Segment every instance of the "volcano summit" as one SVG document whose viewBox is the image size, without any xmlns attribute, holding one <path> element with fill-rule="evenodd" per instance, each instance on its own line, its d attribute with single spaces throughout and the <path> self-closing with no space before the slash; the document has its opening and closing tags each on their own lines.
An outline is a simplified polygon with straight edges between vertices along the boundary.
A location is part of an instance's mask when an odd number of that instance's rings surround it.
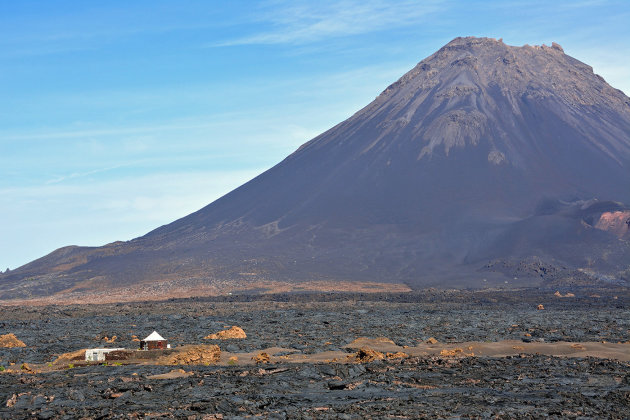
<svg viewBox="0 0 630 420">
<path fill-rule="evenodd" d="M 268 287 L 337 289 L 370 282 L 396 284 L 403 288 L 446 287 L 531 286 L 562 283 L 630 283 L 630 98 L 607 84 L 591 67 L 565 54 L 559 45 L 514 47 L 489 38 L 456 38 L 416 66 L 355 115 L 308 142 L 270 170 L 196 212 L 136 239 L 95 248 L 66 247 L 0 276 L 0 299 L 13 299 L 74 294 L 143 290 L 155 296 L 189 295 Z"/>
</svg>

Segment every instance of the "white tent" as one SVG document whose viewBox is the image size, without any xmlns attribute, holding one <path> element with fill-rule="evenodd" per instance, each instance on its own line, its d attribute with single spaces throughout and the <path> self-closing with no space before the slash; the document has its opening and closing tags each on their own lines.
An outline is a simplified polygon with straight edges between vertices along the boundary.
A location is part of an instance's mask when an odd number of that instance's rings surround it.
<svg viewBox="0 0 630 420">
<path fill-rule="evenodd" d="M 165 341 L 165 339 L 159 334 L 155 331 L 153 331 L 150 335 L 146 337 L 143 341 Z"/>
</svg>

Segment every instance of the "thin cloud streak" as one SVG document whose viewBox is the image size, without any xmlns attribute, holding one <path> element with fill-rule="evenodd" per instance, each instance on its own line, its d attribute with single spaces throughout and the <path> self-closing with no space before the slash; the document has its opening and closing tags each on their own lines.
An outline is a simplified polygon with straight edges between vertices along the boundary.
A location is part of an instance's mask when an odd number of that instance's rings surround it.
<svg viewBox="0 0 630 420">
<path fill-rule="evenodd" d="M 443 10 L 447 2 L 438 0 L 422 2 L 412 1 L 389 2 L 378 0 L 348 0 L 332 3 L 286 2 L 272 2 L 273 10 L 262 14 L 262 18 L 255 19 L 259 22 L 266 22 L 275 29 L 254 35 L 211 44 L 210 47 L 264 44 L 296 44 L 316 42 L 324 39 L 379 31 L 394 24 L 400 27 L 417 23 L 431 13 Z"/>
<path fill-rule="evenodd" d="M 188 129 L 210 128 L 216 125 L 213 123 L 195 123 L 191 124 L 174 124 L 156 125 L 145 125 L 117 128 L 111 128 L 88 130 L 64 131 L 50 131 L 41 133 L 23 134 L 7 134 L 3 136 L 5 140 L 44 140 L 70 138 L 80 138 L 119 135 L 138 134 L 154 132 L 173 131 L 178 131 Z"/>
<path fill-rule="evenodd" d="M 60 183 L 65 181 L 78 178 L 82 178 L 88 176 L 102 173 L 118 169 L 125 165 L 116 165 L 110 167 L 97 169 L 81 173 L 75 172 L 68 175 L 59 176 L 53 179 L 47 181 L 44 183 L 48 185 Z"/>
<path fill-rule="evenodd" d="M 304 104 L 294 116 L 281 109 L 269 109 L 267 102 L 251 104 L 244 110 L 240 103 L 234 105 L 234 110 L 173 119 L 159 124 L 140 124 L 83 128 L 63 127 L 50 127 L 34 131 L 0 130 L 0 144 L 16 141 L 37 141 L 92 138 L 120 136 L 172 133 L 185 133 L 191 130 L 206 130 L 210 132 L 219 128 L 229 128 L 249 126 L 263 127 L 281 127 L 287 125 L 300 125 L 299 121 L 309 108 L 321 108 L 322 98 L 338 98 L 342 93 L 349 98 L 346 107 L 348 115 L 341 115 L 337 118 L 346 118 L 364 106 L 371 95 L 376 96 L 389 85 L 405 73 L 413 63 L 396 66 L 373 65 L 322 75 L 316 78 L 297 77 L 287 80 L 268 82 L 260 92 L 291 92 L 288 96 Z M 141 103 L 168 96 L 185 97 L 199 91 L 211 91 L 215 86 L 209 85 L 178 90 L 167 88 L 149 95 L 144 91 L 132 92 L 90 92 L 83 95 L 69 95 L 53 96 L 46 99 L 48 103 L 61 103 L 69 107 L 80 107 L 88 95 L 93 102 L 101 102 L 107 106 L 114 107 L 121 103 Z M 241 95 L 245 99 L 252 89 L 241 92 L 230 86 L 224 90 L 236 96 Z M 282 138 L 276 138 L 276 142 L 283 143 Z M 326 121 L 329 125 L 340 121 Z M 330 128 L 322 124 L 322 130 Z M 328 104 L 333 99 L 326 99 Z M 188 139 L 189 144 L 195 139 Z M 207 101 L 212 103 L 212 97 Z M 246 137 L 241 140 L 247 142 Z"/>
</svg>

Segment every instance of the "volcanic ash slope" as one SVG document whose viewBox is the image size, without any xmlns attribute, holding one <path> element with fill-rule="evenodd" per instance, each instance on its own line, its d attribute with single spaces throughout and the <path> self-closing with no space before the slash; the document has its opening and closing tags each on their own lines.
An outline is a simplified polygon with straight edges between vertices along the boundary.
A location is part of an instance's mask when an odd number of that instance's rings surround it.
<svg viewBox="0 0 630 420">
<path fill-rule="evenodd" d="M 406 284 L 416 289 L 429 286 L 482 287 L 499 284 L 537 285 L 543 282 L 625 282 L 630 275 L 630 98 L 607 84 L 591 67 L 565 54 L 559 45 L 514 47 L 488 38 L 457 38 L 416 66 L 355 115 L 308 142 L 276 166 L 199 211 L 153 231 L 143 237 L 98 248 L 66 247 L 0 277 L 0 295 L 5 298 L 152 285 L 157 295 L 186 290 L 209 293 L 282 284 L 298 287 L 330 288 L 353 281 Z"/>
</svg>

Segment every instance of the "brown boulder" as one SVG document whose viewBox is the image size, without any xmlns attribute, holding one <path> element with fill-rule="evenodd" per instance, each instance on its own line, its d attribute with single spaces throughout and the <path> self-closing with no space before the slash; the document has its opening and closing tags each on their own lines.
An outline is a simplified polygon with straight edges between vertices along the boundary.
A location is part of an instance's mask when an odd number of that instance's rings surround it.
<svg viewBox="0 0 630 420">
<path fill-rule="evenodd" d="M 381 360 L 385 358 L 385 355 L 382 353 L 374 350 L 368 347 L 363 347 L 355 353 L 348 357 L 358 363 L 367 363 L 371 362 L 375 360 Z"/>
<path fill-rule="evenodd" d="M 255 356 L 251 359 L 257 364 L 261 364 L 268 363 L 270 362 L 270 356 L 265 352 L 260 352 Z"/>
<path fill-rule="evenodd" d="M 463 355 L 463 349 L 459 348 L 456 348 L 452 349 L 444 349 L 440 351 L 440 356 L 447 357 L 452 357 L 456 356 Z"/>
<path fill-rule="evenodd" d="M 174 352 L 162 357 L 158 360 L 158 364 L 177 365 L 205 365 L 217 363 L 220 359 L 221 349 L 215 345 L 192 345 L 179 348 Z"/>
<path fill-rule="evenodd" d="M 80 361 L 85 360 L 85 353 L 87 349 L 82 349 L 62 354 L 53 362 L 56 364 L 65 364 L 70 363 L 74 361 Z"/>
<path fill-rule="evenodd" d="M 386 358 L 389 359 L 401 359 L 409 357 L 409 355 L 403 352 L 397 352 L 393 353 L 390 352 L 386 353 Z"/>
<path fill-rule="evenodd" d="M 26 344 L 20 340 L 12 333 L 9 333 L 4 335 L 0 335 L 0 347 L 4 348 L 25 347 L 26 347 Z"/>
<path fill-rule="evenodd" d="M 219 339 L 223 340 L 228 339 L 243 339 L 247 337 L 247 336 L 243 329 L 237 326 L 233 326 L 226 330 L 215 333 L 204 337 L 204 339 Z"/>
</svg>

